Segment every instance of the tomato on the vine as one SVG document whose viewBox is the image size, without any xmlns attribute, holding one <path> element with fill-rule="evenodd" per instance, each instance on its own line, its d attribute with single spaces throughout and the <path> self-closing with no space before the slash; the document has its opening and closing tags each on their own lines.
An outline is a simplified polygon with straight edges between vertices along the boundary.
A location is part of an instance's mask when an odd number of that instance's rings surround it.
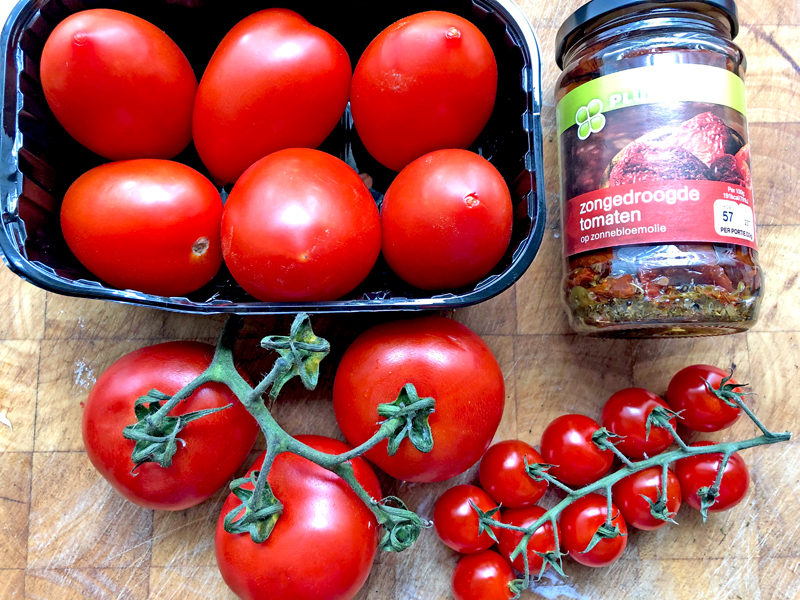
<svg viewBox="0 0 800 600">
<path fill-rule="evenodd" d="M 566 485 L 577 486 L 584 486 L 600 479 L 610 470 L 614 457 L 611 450 L 599 448 L 591 438 L 600 429 L 600 425 L 588 416 L 577 414 L 568 414 L 557 418 L 548 425 L 543 434 L 541 445 L 541 455 L 544 462 L 553 466 L 548 472 Z"/>
<path fill-rule="evenodd" d="M 335 300 L 351 291 L 366 278 L 378 258 L 381 244 L 380 219 L 377 207 L 368 189 L 355 171 L 338 158 L 317 150 L 297 148 L 276 152 L 258 161 L 239 178 L 226 203 L 222 219 L 222 249 L 226 263 L 235 280 L 250 294 L 264 302 L 305 302 Z"/>
<path fill-rule="evenodd" d="M 83 265 L 100 279 L 120 289 L 132 289 L 146 293 L 164 296 L 182 296 L 198 290 L 214 277 L 222 265 L 220 230 L 223 207 L 219 192 L 208 179 L 190 167 L 173 161 L 150 159 L 141 159 L 104 164 L 86 172 L 70 186 L 62 203 L 60 216 L 63 235 L 69 247 Z"/>
<path fill-rule="evenodd" d="M 662 467 L 655 466 L 633 474 L 616 483 L 613 487 L 613 502 L 620 510 L 627 524 L 641 530 L 653 530 L 663 527 L 668 521 L 654 517 L 651 511 L 651 505 L 643 496 L 648 497 L 653 504 L 657 503 L 662 491 Z M 667 478 L 667 498 L 664 516 L 670 517 L 678 512 L 681 505 L 681 488 L 677 477 L 673 471 L 668 469 Z"/>
<path fill-rule="evenodd" d="M 711 488 L 715 481 L 723 460 L 723 453 L 687 457 L 676 462 L 675 471 L 680 484 L 684 501 L 693 508 L 700 510 L 702 506 L 701 498 L 696 494 L 702 488 Z M 708 510 L 712 512 L 724 511 L 732 508 L 739 504 L 747 495 L 750 480 L 749 471 L 744 461 L 738 453 L 733 453 L 730 457 L 722 477 L 719 494 L 714 503 Z M 702 441 L 692 444 L 692 446 L 712 446 L 714 442 Z"/>
<path fill-rule="evenodd" d="M 272 153 L 289 148 L 317 148 L 332 131 L 344 113 L 349 97 L 352 72 L 350 60 L 344 47 L 330 34 L 314 26 L 295 11 L 274 7 L 251 14 L 231 29 L 219 45 L 205 70 L 198 88 L 193 117 L 193 134 L 198 153 L 213 176 L 222 182 L 235 183 L 241 174 L 255 162 Z"/>
<path fill-rule="evenodd" d="M 442 542 L 452 549 L 465 554 L 474 553 L 490 548 L 494 543 L 488 532 L 485 531 L 479 535 L 479 516 L 472 507 L 471 503 L 485 513 L 497 508 L 497 505 L 484 490 L 472 485 L 460 485 L 449 489 L 437 500 L 434 511 L 433 519 L 436 532 Z M 493 518 L 499 521 L 499 513 L 494 513 Z"/>
<path fill-rule="evenodd" d="M 389 266 L 401 279 L 419 288 L 430 290 L 456 288 L 475 283 L 488 274 L 502 258 L 510 242 L 513 222 L 512 200 L 506 182 L 494 166 L 481 156 L 465 150 L 448 149 L 430 153 L 411 163 L 395 178 L 385 195 L 381 208 L 382 252 Z"/>
<path fill-rule="evenodd" d="M 533 576 L 541 572 L 544 560 L 537 552 L 545 553 L 557 550 L 555 537 L 552 522 L 548 521 L 536 530 L 530 538 L 527 548 L 529 571 Z M 501 521 L 505 524 L 523 528 L 529 528 L 547 512 L 541 506 L 530 506 L 524 508 L 502 510 Z M 501 528 L 495 528 L 498 541 L 498 550 L 507 560 L 511 561 L 511 555 L 522 540 L 524 533 Z M 511 564 L 516 570 L 524 573 L 524 557 L 521 552 Z M 558 537 L 561 538 L 560 528 L 558 528 Z M 548 564 L 545 569 L 549 568 Z"/>
<path fill-rule="evenodd" d="M 72 14 L 57 25 L 45 42 L 40 65 L 41 82 L 45 97 L 56 118 L 71 136 L 90 150 L 110 160 L 145 158 L 171 159 L 185 149 L 192 139 L 192 113 L 198 81 L 182 50 L 160 29 L 151 23 L 126 12 L 108 9 L 89 9 Z"/>
<path fill-rule="evenodd" d="M 563 510 L 559 519 L 561 530 L 561 546 L 577 562 L 590 567 L 602 567 L 611 565 L 619 559 L 627 544 L 627 525 L 618 508 L 612 503 L 612 527 L 618 527 L 622 535 L 607 539 L 601 539 L 591 550 L 586 551 L 599 527 L 606 523 L 608 511 L 606 497 L 592 493 L 578 499 Z"/>
<path fill-rule="evenodd" d="M 670 406 L 654 393 L 642 388 L 628 388 L 613 394 L 603 407 L 601 422 L 603 427 L 622 438 L 612 440 L 618 450 L 627 457 L 636 460 L 642 459 L 646 456 L 652 457 L 666 450 L 675 439 L 667 429 L 652 424 L 648 431 L 647 422 L 653 410 L 657 408 L 669 410 Z M 668 419 L 673 428 L 677 427 L 675 417 Z"/>
<path fill-rule="evenodd" d="M 393 403 L 406 383 L 413 383 L 420 398 L 434 397 L 436 410 L 427 418 L 432 431 L 433 447 L 429 453 L 419 452 L 408 439 L 403 439 L 394 457 L 387 454 L 388 443 L 384 440 L 364 455 L 394 478 L 407 481 L 422 482 L 440 481 L 461 474 L 477 462 L 489 446 L 502 418 L 505 401 L 504 377 L 496 359 L 484 341 L 467 327 L 451 319 L 433 316 L 380 324 L 361 334 L 346 351 L 337 370 L 333 391 L 333 406 L 338 424 L 348 441 L 354 446 L 364 443 L 379 430 L 378 405 Z"/>
<path fill-rule="evenodd" d="M 468 148 L 480 134 L 492 114 L 497 92 L 498 71 L 494 53 L 486 37 L 475 25 L 461 17 L 447 12 L 431 11 L 409 16 L 388 27 L 371 42 L 360 59 L 353 76 L 351 96 L 351 105 L 355 127 L 368 152 L 381 163 L 397 172 L 416 159 L 432 151 L 449 148 Z"/>
<path fill-rule="evenodd" d="M 519 440 L 508 440 L 496 444 L 489 448 L 481 460 L 479 475 L 482 488 L 498 503 L 507 508 L 520 508 L 532 505 L 539 501 L 544 494 L 548 485 L 546 481 L 536 481 L 527 474 L 525 462 L 531 464 L 544 462 L 538 451 L 528 444 Z"/>
<path fill-rule="evenodd" d="M 679 412 L 684 425 L 690 429 L 702 432 L 715 432 L 731 426 L 738 420 L 742 413 L 741 408 L 730 406 L 707 388 L 705 382 L 709 383 L 715 390 L 719 390 L 722 381 L 730 375 L 718 367 L 706 365 L 693 365 L 678 372 L 670 381 L 666 399 L 673 411 Z M 740 392 L 736 380 L 730 379 L 727 384 L 731 391 Z"/>
<path fill-rule="evenodd" d="M 228 408 L 189 423 L 178 435 L 186 444 L 180 445 L 170 467 L 166 468 L 152 462 L 143 464 L 133 471 L 132 453 L 136 442 L 123 437 L 123 429 L 137 421 L 134 411 L 134 402 L 154 389 L 171 396 L 200 376 L 211 363 L 215 349 L 206 344 L 185 341 L 165 343 L 139 349 L 117 360 L 98 378 L 85 404 L 82 421 L 83 438 L 89 459 L 102 476 L 125 498 L 144 508 L 164 510 L 183 510 L 206 500 L 226 484 L 245 461 L 255 441 L 259 429 L 256 422 L 226 385 L 215 383 L 205 384 L 169 413 L 174 416 L 232 405 Z"/>
<path fill-rule="evenodd" d="M 275 496 L 283 505 L 283 509 L 268 539 L 263 544 L 255 544 L 248 533 L 230 534 L 224 530 L 224 517 L 243 502 L 233 494 L 229 495 L 223 507 L 216 527 L 215 542 L 217 562 L 225 582 L 242 600 L 257 600 L 265 598 L 272 600 L 351 600 L 366 582 L 377 550 L 379 528 L 372 512 L 343 479 L 331 472 L 295 454 L 285 453 L 276 457 L 268 476 L 268 482 Z M 356 478 L 373 499 L 382 499 L 379 481 L 363 457 L 351 460 Z M 318 436 L 297 436 L 298 440 L 319 451 L 329 454 L 341 454 L 351 449 L 340 441 Z M 259 468 L 264 458 L 263 453 L 252 467 L 250 473 Z M 252 484 L 246 484 L 245 489 L 252 489 Z"/>
<path fill-rule="evenodd" d="M 515 574 L 507 561 L 497 553 L 491 550 L 487 550 L 482 552 L 468 555 L 460 560 L 454 571 L 451 585 L 455 600 L 511 600 L 515 595 L 511 590 L 510 585 L 515 579 Z"/>
</svg>

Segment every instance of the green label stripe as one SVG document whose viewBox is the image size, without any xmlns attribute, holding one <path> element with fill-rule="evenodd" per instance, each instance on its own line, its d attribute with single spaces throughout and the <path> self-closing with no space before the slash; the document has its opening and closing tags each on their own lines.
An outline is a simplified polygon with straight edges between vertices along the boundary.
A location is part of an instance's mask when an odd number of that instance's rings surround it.
<svg viewBox="0 0 800 600">
<path fill-rule="evenodd" d="M 586 111 L 595 112 L 602 102 L 602 113 L 641 104 L 649 104 L 667 102 L 697 102 L 717 104 L 729 107 L 746 115 L 744 81 L 733 73 L 722 68 L 705 65 L 687 64 L 668 64 L 670 65 L 641 67 L 615 73 L 592 80 L 569 92 L 556 106 L 559 135 L 582 119 L 586 119 Z"/>
</svg>

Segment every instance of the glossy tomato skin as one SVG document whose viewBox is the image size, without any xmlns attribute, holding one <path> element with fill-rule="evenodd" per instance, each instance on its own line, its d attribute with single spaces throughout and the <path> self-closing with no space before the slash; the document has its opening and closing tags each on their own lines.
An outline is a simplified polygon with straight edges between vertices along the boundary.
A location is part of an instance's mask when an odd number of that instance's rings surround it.
<svg viewBox="0 0 800 600">
<path fill-rule="evenodd" d="M 610 450 L 601 450 L 592 440 L 592 436 L 601 427 L 594 420 L 584 415 L 570 414 L 559 417 L 550 423 L 543 433 L 541 445 L 541 455 L 544 462 L 553 466 L 548 472 L 567 485 L 581 487 L 597 481 L 610 470 L 614 456 Z"/>
<path fill-rule="evenodd" d="M 203 75 L 198 89 L 193 118 L 194 139 L 199 155 L 213 176 L 223 182 L 234 183 L 247 168 L 268 154 L 288 148 L 317 148 L 333 130 L 341 118 L 348 102 L 352 71 L 350 60 L 343 46 L 330 34 L 312 25 L 296 12 L 285 9 L 267 9 L 250 15 L 237 24 L 220 43 Z"/>
<path fill-rule="evenodd" d="M 723 453 L 689 457 L 677 461 L 675 471 L 681 487 L 684 502 L 696 510 L 701 510 L 701 502 L 697 495 L 697 491 L 701 488 L 713 486 L 722 463 Z M 747 495 L 750 480 L 749 471 L 744 461 L 738 453 L 733 453 L 726 466 L 721 482 L 719 495 L 715 502 L 708 510 L 712 512 L 719 512 L 731 509 L 740 503 Z M 713 442 L 701 441 L 690 446 L 702 446 L 713 445 Z"/>
<path fill-rule="evenodd" d="M 122 437 L 122 429 L 137 422 L 134 412 L 135 400 L 155 388 L 166 394 L 174 394 L 201 374 L 211 364 L 214 348 L 206 344 L 183 341 L 165 343 L 136 350 L 113 363 L 98 379 L 91 391 L 83 411 L 82 434 L 89 459 L 98 471 L 124 497 L 142 507 L 159 510 L 182 510 L 198 504 L 209 498 L 228 482 L 245 461 L 255 441 L 259 429 L 257 424 L 226 385 L 215 383 L 205 384 L 169 414 L 176 415 L 234 404 L 229 408 L 189 423 L 178 436 L 186 441 L 186 447 L 180 446 L 169 469 L 154 463 L 143 464 L 133 474 L 131 456 L 135 443 Z"/>
<path fill-rule="evenodd" d="M 487 550 L 482 552 L 468 555 L 460 560 L 454 571 L 452 581 L 452 589 L 455 600 L 510 600 L 514 596 L 510 590 L 509 585 L 515 578 L 512 568 L 504 558 L 492 550 Z"/>
<path fill-rule="evenodd" d="M 735 423 L 741 415 L 741 410 L 728 405 L 711 393 L 704 384 L 704 380 L 708 381 L 714 389 L 719 389 L 721 381 L 729 374 L 717 367 L 706 365 L 693 365 L 678 372 L 670 382 L 667 394 L 667 402 L 675 412 L 681 412 L 681 422 L 691 430 L 703 432 L 715 432 L 729 427 Z M 728 384 L 735 385 L 736 381 L 732 379 Z"/>
<path fill-rule="evenodd" d="M 669 447 L 674 439 L 668 430 L 652 425 L 648 437 L 646 424 L 651 412 L 657 407 L 667 409 L 671 408 L 661 398 L 646 389 L 638 388 L 628 388 L 613 394 L 603 407 L 601 422 L 603 427 L 623 438 L 612 440 L 620 451 L 629 458 L 639 460 L 659 454 Z M 670 423 L 674 429 L 677 421 L 673 418 Z"/>
<path fill-rule="evenodd" d="M 372 512 L 340 477 L 292 453 L 283 453 L 276 458 L 268 478 L 273 493 L 282 502 L 284 509 L 268 540 L 262 544 L 255 544 L 248 534 L 229 534 L 224 529 L 223 522 L 226 515 L 242 503 L 231 493 L 223 506 L 216 528 L 215 545 L 217 562 L 225 582 L 238 597 L 244 600 L 298 600 L 351 600 L 366 582 L 377 551 L 379 528 Z M 379 481 L 365 460 L 357 458 L 351 462 L 358 480 L 372 498 L 382 499 Z M 339 441 L 319 436 L 297 436 L 298 440 L 319 451 L 329 454 L 342 454 L 351 448 Z M 262 453 L 249 472 L 259 468 L 264 458 Z"/>
<path fill-rule="evenodd" d="M 665 526 L 668 522 L 652 517 L 650 505 L 642 496 L 646 496 L 655 503 L 658 499 L 662 488 L 662 469 L 658 467 L 651 467 L 622 479 L 613 486 L 613 502 L 620 510 L 627 524 L 641 530 L 654 530 Z M 677 513 L 681 505 L 681 489 L 677 476 L 670 468 L 667 475 L 667 509 L 669 513 Z"/>
<path fill-rule="evenodd" d="M 302 302 L 335 300 L 348 293 L 364 280 L 374 265 L 380 252 L 381 238 L 379 213 L 372 196 L 357 173 L 342 161 L 328 154 L 312 149 L 290 149 L 274 153 L 253 165 L 235 185 L 226 203 L 222 221 L 222 248 L 226 263 L 236 281 L 249 293 L 265 302 Z"/>
<path fill-rule="evenodd" d="M 449 489 L 438 499 L 434 510 L 433 521 L 437 534 L 442 542 L 455 551 L 466 554 L 482 551 L 491 547 L 495 543 L 486 531 L 479 535 L 479 518 L 469 502 L 473 503 L 484 512 L 488 512 L 498 506 L 482 489 L 472 485 L 460 485 Z M 496 521 L 500 516 L 496 513 L 494 517 Z"/>
<path fill-rule="evenodd" d="M 612 526 L 618 526 L 623 536 L 610 539 L 600 540 L 591 551 L 585 552 L 598 528 L 606 521 L 607 513 L 607 502 L 606 497 L 592 493 L 577 500 L 562 511 L 559 521 L 561 532 L 561 544 L 563 549 L 575 560 L 581 564 L 591 567 L 603 567 L 611 565 L 619 559 L 627 544 L 627 525 L 618 508 L 612 503 Z"/>
<path fill-rule="evenodd" d="M 356 446 L 370 438 L 378 430 L 378 404 L 393 403 L 406 383 L 414 384 L 420 398 L 433 397 L 436 402 L 435 412 L 429 417 L 434 443 L 431 453 L 420 453 L 406 438 L 393 457 L 389 457 L 385 440 L 366 453 L 366 457 L 393 477 L 406 481 L 421 482 L 441 481 L 462 473 L 477 462 L 489 446 L 503 415 L 505 391 L 503 375 L 493 354 L 483 340 L 464 325 L 443 317 L 424 317 L 378 325 L 364 332 L 346 351 L 338 368 L 333 389 L 333 405 L 338 423 L 349 443 Z"/>
<path fill-rule="evenodd" d="M 368 152 L 381 163 L 391 169 L 399 171 L 416 159 L 432 151 L 449 148 L 468 148 L 476 139 L 490 118 L 496 100 L 498 71 L 494 54 L 488 41 L 475 25 L 456 15 L 444 12 L 430 11 L 409 16 L 388 27 L 373 40 L 360 59 L 353 77 L 351 96 L 351 108 L 356 129 Z"/>
<path fill-rule="evenodd" d="M 117 288 L 130 289 L 162 296 L 181 296 L 197 290 L 210 281 L 218 271 L 222 263 L 220 229 L 223 207 L 219 192 L 210 181 L 193 169 L 182 164 L 165 160 L 142 159 L 105 164 L 92 169 L 77 179 L 68 190 L 61 207 L 61 227 L 68 246 L 84 266 L 96 276 Z"/>
<path fill-rule="evenodd" d="M 552 523 L 548 521 L 537 529 L 531 537 L 527 549 L 529 568 L 531 575 L 538 575 L 541 571 L 544 560 L 537 552 L 545 553 L 556 550 L 556 542 Z M 530 506 L 525 508 L 503 510 L 501 519 L 504 524 L 527 528 L 532 526 L 547 512 L 541 506 Z M 510 557 L 523 538 L 523 533 L 506 529 L 496 528 L 496 534 L 499 542 L 498 547 L 500 554 L 510 561 Z M 511 564 L 519 572 L 524 573 L 524 558 L 521 553 Z M 559 541 L 561 536 L 559 527 L 558 532 Z"/>
<path fill-rule="evenodd" d="M 73 14 L 57 25 L 45 43 L 40 64 L 41 81 L 47 102 L 57 119 L 72 137 L 92 151 L 110 160 L 145 158 L 169 159 L 180 153 L 191 141 L 192 112 L 197 86 L 197 79 L 188 61 L 178 46 L 157 26 L 131 14 L 111 9 L 90 9 Z"/>
<path fill-rule="evenodd" d="M 527 473 L 525 467 L 525 458 L 529 464 L 543 462 L 541 455 L 531 445 L 519 440 L 507 440 L 496 444 L 489 448 L 481 460 L 479 472 L 481 486 L 492 499 L 507 508 L 521 508 L 532 505 L 539 501 L 544 494 L 548 486 L 546 481 L 536 482 Z"/>
<path fill-rule="evenodd" d="M 403 280 L 419 288 L 429 290 L 456 288 L 475 283 L 490 272 L 503 256 L 510 242 L 513 220 L 511 197 L 504 179 L 493 165 L 481 156 L 465 150 L 449 149 L 427 154 L 407 166 L 394 180 L 385 195 L 381 210 L 384 256 L 391 269 Z"/>
</svg>

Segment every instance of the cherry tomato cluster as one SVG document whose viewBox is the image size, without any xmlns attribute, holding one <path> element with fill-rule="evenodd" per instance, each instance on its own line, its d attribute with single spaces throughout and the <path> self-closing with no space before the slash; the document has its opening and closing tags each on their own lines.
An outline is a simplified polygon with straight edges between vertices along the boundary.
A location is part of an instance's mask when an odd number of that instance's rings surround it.
<svg viewBox="0 0 800 600">
<path fill-rule="evenodd" d="M 353 291 L 370 274 L 381 252 L 399 277 L 417 288 L 432 290 L 459 288 L 479 281 L 503 258 L 512 236 L 512 200 L 505 180 L 487 160 L 467 150 L 487 124 L 496 103 L 498 69 L 489 41 L 474 24 L 456 15 L 434 11 L 413 15 L 383 30 L 366 49 L 354 72 L 347 51 L 338 40 L 290 9 L 267 9 L 250 15 L 233 27 L 218 45 L 199 82 L 179 46 L 154 24 L 118 10 L 92 9 L 73 14 L 59 24 L 46 41 L 41 60 L 41 81 L 47 102 L 66 131 L 87 148 L 112 162 L 88 171 L 69 188 L 61 208 L 62 230 L 69 248 L 89 271 L 111 285 L 163 296 L 182 296 L 198 290 L 214 278 L 224 262 L 237 283 L 255 298 L 269 302 L 333 301 Z M 366 183 L 371 179 L 332 155 L 316 150 L 338 125 L 350 101 L 357 132 L 368 151 L 382 164 L 400 173 L 386 193 L 380 213 Z M 212 180 L 174 159 L 192 142 Z M 235 184 L 224 206 L 216 185 Z"/>
<path fill-rule="evenodd" d="M 541 453 L 522 440 L 504 441 L 491 447 L 480 462 L 480 486 L 463 485 L 452 488 L 439 497 L 434 513 L 434 524 L 441 541 L 466 556 L 459 564 L 452 579 L 453 593 L 457 600 L 507 600 L 515 596 L 519 584 L 512 569 L 524 573 L 526 553 L 529 572 L 535 575 L 558 563 L 562 554 L 588 567 L 609 566 L 620 558 L 626 548 L 628 527 L 653 531 L 671 522 L 683 502 L 698 510 L 725 511 L 737 505 L 747 494 L 750 473 L 738 453 L 731 454 L 720 479 L 716 496 L 706 496 L 715 484 L 723 461 L 723 454 L 691 456 L 678 460 L 672 469 L 656 466 L 633 473 L 613 485 L 611 500 L 599 493 L 581 494 L 561 511 L 555 529 L 549 520 L 531 535 L 526 552 L 511 558 L 524 537 L 521 531 L 492 526 L 480 519 L 488 517 L 506 525 L 529 529 L 547 513 L 545 509 L 537 505 L 552 482 L 565 494 L 596 482 L 611 472 L 616 458 L 623 462 L 638 461 L 659 456 L 677 441 L 673 434 L 678 422 L 693 431 L 708 432 L 730 427 L 741 416 L 741 409 L 725 401 L 741 391 L 737 383 L 721 369 L 706 365 L 693 365 L 678 372 L 670 382 L 665 401 L 647 389 L 629 388 L 613 394 L 604 405 L 600 424 L 585 415 L 571 414 L 558 417 L 545 428 L 541 440 Z M 688 447 L 712 445 L 710 441 L 700 441 Z"/>
</svg>

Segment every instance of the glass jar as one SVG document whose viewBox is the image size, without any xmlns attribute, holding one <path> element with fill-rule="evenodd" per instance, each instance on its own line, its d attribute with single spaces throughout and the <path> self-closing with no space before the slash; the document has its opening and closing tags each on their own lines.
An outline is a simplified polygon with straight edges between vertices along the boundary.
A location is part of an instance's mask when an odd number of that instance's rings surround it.
<svg viewBox="0 0 800 600">
<path fill-rule="evenodd" d="M 557 34 L 557 64 L 564 70 L 556 85 L 565 269 L 564 291 L 571 323 L 578 333 L 631 337 L 712 335 L 745 331 L 756 322 L 762 289 L 762 274 L 758 261 L 744 92 L 745 56 L 733 42 L 739 28 L 733 0 L 645 2 L 638 0 L 591 0 L 568 19 Z"/>
</svg>

